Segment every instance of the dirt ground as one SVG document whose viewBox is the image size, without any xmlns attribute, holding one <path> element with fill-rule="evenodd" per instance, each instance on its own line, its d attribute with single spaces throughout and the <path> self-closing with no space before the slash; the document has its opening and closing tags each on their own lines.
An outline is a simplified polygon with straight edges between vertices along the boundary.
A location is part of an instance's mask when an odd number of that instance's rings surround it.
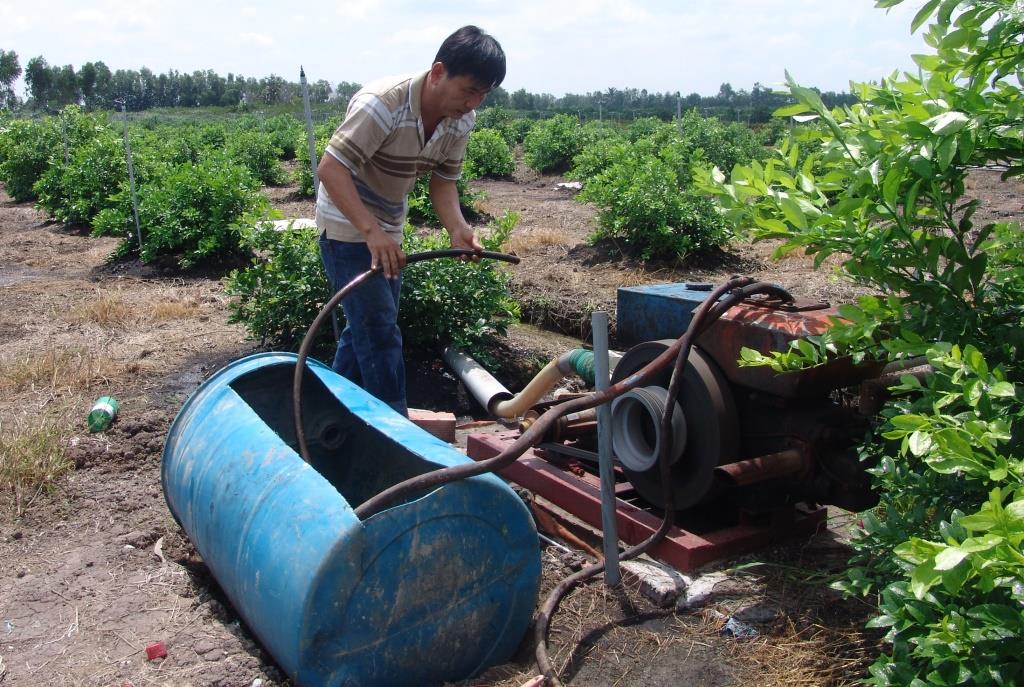
<svg viewBox="0 0 1024 687">
<path fill-rule="evenodd" d="M 31 435 L 25 455 L 58 455 L 62 445 L 72 466 L 55 461 L 45 469 L 60 475 L 50 490 L 14 489 L 0 493 L 0 686 L 214 685 L 250 687 L 291 684 L 243 626 L 167 509 L 160 488 L 159 463 L 167 428 L 184 400 L 212 371 L 257 349 L 241 326 L 227 323 L 227 299 L 218 278 L 137 266 L 113 268 L 105 263 L 117 241 L 51 222 L 30 204 L 16 204 L 0 190 L 0 446 Z M 708 602 L 693 609 L 658 609 L 628 586 L 613 592 L 595 584 L 573 592 L 555 617 L 550 653 L 572 685 L 853 685 L 877 650 L 878 636 L 860 629 L 872 610 L 868 603 L 841 600 L 825 583 L 842 570 L 849 552 L 842 542 L 842 514 L 827 532 L 756 556 L 764 565 L 723 574 Z M 522 217 L 510 245 L 524 260 L 513 274 L 515 295 L 524 300 L 524 317 L 542 327 L 518 326 L 502 344 L 511 363 L 531 368 L 588 335 L 582 312 L 604 307 L 614 314 L 615 289 L 620 285 L 686 280 L 717 281 L 738 271 L 781 283 L 799 295 L 841 299 L 854 293 L 827 271 L 812 274 L 809 260 L 798 256 L 774 265 L 765 261 L 771 247 L 739 245 L 695 263 L 651 270 L 585 245 L 596 213 L 556 185 L 564 180 L 519 171 L 514 181 L 482 181 L 476 185 L 488 195 L 481 208 L 492 216 L 511 209 Z M 981 171 L 971 176 L 972 190 L 988 201 L 979 217 L 1022 217 L 1021 185 L 999 184 L 997 172 Z M 515 660 L 463 685 L 520 685 L 535 672 L 528 640 Z M 120 399 L 120 417 L 106 433 L 88 435 L 84 420 L 93 399 L 106 393 Z M 581 562 L 583 556 L 544 549 L 544 593 Z M 267 188 L 273 204 L 291 217 L 311 216 L 312 204 L 295 198 L 292 187 Z M 759 618 L 758 636 L 741 640 L 721 631 L 731 617 Z M 158 640 L 167 646 L 167 658 L 149 662 L 145 646 Z M 429 380 L 411 405 L 430 408 Z"/>
</svg>

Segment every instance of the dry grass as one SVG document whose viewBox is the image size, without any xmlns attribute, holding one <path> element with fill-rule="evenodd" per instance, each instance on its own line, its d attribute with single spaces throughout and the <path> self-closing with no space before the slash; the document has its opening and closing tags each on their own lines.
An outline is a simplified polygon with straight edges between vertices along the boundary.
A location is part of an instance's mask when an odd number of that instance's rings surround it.
<svg viewBox="0 0 1024 687">
<path fill-rule="evenodd" d="M 83 347 L 52 347 L 33 355 L 9 358 L 0 357 L 0 389 L 7 391 L 22 391 L 45 392 L 57 395 L 87 390 L 101 384 L 105 384 L 124 379 L 140 370 L 136 363 L 125 364 Z"/>
<path fill-rule="evenodd" d="M 40 493 L 50 488 L 59 477 L 72 468 L 73 464 L 67 454 L 69 435 L 67 419 L 48 417 L 41 419 L 24 415 L 14 421 L 0 422 L 0 490 L 12 494 L 16 512 L 20 515 L 26 506 Z"/>
<path fill-rule="evenodd" d="M 859 627 L 829 628 L 816 624 L 798 630 L 790 619 L 786 619 L 784 627 L 776 634 L 748 639 L 732 640 L 733 654 L 742 664 L 757 666 L 758 684 L 775 687 L 852 687 L 859 684 L 877 653 Z M 709 625 L 717 636 L 724 621 Z"/>
<path fill-rule="evenodd" d="M 120 328 L 142 319 L 151 322 L 158 322 L 189 319 L 197 317 L 200 311 L 199 300 L 192 295 L 181 295 L 172 291 L 168 294 L 164 294 L 138 304 L 130 302 L 119 292 L 106 293 L 98 291 L 95 298 L 83 305 L 77 319 L 92 322 L 106 328 Z"/>
<path fill-rule="evenodd" d="M 678 673 L 681 679 L 709 679 L 711 684 L 747 684 L 762 687 L 850 687 L 859 684 L 878 652 L 877 639 L 862 629 L 862 618 L 826 622 L 819 616 L 828 591 L 802 585 L 788 589 L 779 600 L 773 579 L 730 578 L 732 584 L 715 591 L 721 603 L 693 613 L 654 608 L 642 597 L 635 583 L 612 591 L 596 580 L 575 589 L 564 599 L 554 617 L 549 636 L 549 658 L 566 684 L 629 685 L 648 678 L 665 685 L 665 676 Z M 757 627 L 762 633 L 752 638 L 738 638 L 722 634 L 732 606 L 754 604 L 759 599 L 780 610 L 777 620 Z M 518 687 L 537 674 L 532 647 L 523 647 L 514 662 L 492 669 L 476 680 L 457 683 L 461 687 L 485 684 L 495 687 Z M 549 554 L 545 558 L 541 598 L 567 571 Z"/>
<path fill-rule="evenodd" d="M 94 322 L 105 328 L 115 328 L 124 326 L 135 318 L 135 309 L 118 294 L 105 293 L 99 292 L 95 299 L 85 304 L 82 309 L 82 315 L 83 319 Z"/>
<path fill-rule="evenodd" d="M 199 313 L 199 303 L 190 297 L 180 299 L 164 299 L 157 301 L 151 305 L 147 306 L 148 319 L 154 322 L 190 319 L 196 317 Z"/>
<path fill-rule="evenodd" d="M 506 244 L 508 250 L 515 254 L 520 255 L 542 248 L 554 246 L 568 246 L 575 243 L 566 232 L 560 230 L 544 229 L 539 229 L 528 232 L 518 233 L 510 237 Z"/>
</svg>

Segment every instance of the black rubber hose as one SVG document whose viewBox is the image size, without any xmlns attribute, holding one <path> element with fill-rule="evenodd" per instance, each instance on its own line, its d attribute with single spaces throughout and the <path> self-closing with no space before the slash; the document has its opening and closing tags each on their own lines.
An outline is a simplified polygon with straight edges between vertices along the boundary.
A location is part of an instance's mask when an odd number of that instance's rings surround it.
<svg viewBox="0 0 1024 687">
<path fill-rule="evenodd" d="M 458 465 L 418 475 L 390 487 L 368 499 L 354 510 L 356 516 L 363 520 L 384 509 L 408 495 L 453 481 L 491 472 L 496 472 L 509 465 L 542 440 L 557 419 L 569 414 L 583 411 L 608 402 L 637 387 L 646 385 L 659 371 L 675 359 L 687 337 L 684 335 L 642 369 L 602 391 L 598 391 L 554 406 L 543 414 L 507 448 L 496 456 L 477 462 Z M 699 307 L 698 312 L 706 310 L 712 301 L 731 289 L 751 283 L 750 278 L 739 278 L 720 287 Z"/>
<path fill-rule="evenodd" d="M 360 274 L 339 290 L 322 308 L 305 335 L 299 349 L 293 380 L 293 415 L 300 456 L 307 463 L 311 462 L 302 419 L 302 387 L 306 365 L 306 361 L 314 342 L 316 334 L 340 302 L 350 293 L 374 274 L 383 271 L 378 265 Z M 517 264 L 521 261 L 517 256 L 496 252 L 454 248 L 413 253 L 406 257 L 406 265 L 429 260 L 450 257 L 474 257 L 497 260 Z"/>
</svg>

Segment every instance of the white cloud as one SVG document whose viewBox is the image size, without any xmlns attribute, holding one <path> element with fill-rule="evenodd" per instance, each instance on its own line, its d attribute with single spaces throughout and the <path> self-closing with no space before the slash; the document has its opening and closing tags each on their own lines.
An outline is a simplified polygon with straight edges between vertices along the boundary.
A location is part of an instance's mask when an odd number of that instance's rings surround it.
<svg viewBox="0 0 1024 687">
<path fill-rule="evenodd" d="M 273 46 L 276 42 L 274 38 L 265 34 L 248 32 L 238 34 L 239 41 L 243 44 L 252 44 L 266 47 Z"/>
<path fill-rule="evenodd" d="M 354 21 L 359 21 L 371 17 L 380 13 L 382 2 L 379 0 L 349 0 L 338 3 L 336 10 L 336 14 L 342 18 Z"/>
</svg>

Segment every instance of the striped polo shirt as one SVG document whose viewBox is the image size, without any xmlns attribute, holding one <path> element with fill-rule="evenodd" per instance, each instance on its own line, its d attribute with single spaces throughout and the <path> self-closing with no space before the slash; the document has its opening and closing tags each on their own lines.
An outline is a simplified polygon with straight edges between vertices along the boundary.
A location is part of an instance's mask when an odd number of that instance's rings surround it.
<svg viewBox="0 0 1024 687">
<path fill-rule="evenodd" d="M 430 139 L 424 145 L 424 130 L 420 109 L 420 99 L 428 72 L 418 74 L 382 79 L 369 84 L 355 94 L 349 104 L 345 119 L 330 139 L 326 152 L 343 164 L 351 172 L 358 195 L 383 228 L 400 241 L 408 209 L 408 197 L 418 177 L 430 171 L 446 179 L 456 180 L 460 177 L 469 134 L 475 124 L 475 111 L 457 119 L 443 118 Z M 316 215 L 317 226 L 331 239 L 349 242 L 363 242 L 365 238 L 334 204 L 321 183 L 317 194 Z"/>
</svg>

